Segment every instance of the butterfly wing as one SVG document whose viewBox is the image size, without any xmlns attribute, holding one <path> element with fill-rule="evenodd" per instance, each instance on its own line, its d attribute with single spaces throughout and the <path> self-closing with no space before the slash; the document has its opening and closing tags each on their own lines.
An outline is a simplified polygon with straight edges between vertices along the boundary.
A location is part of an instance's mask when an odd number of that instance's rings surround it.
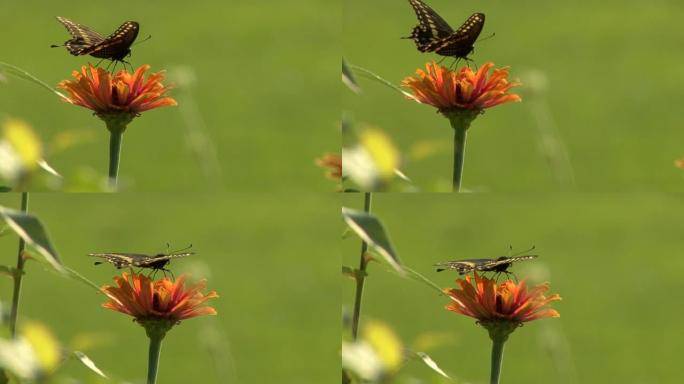
<svg viewBox="0 0 684 384">
<path fill-rule="evenodd" d="M 481 13 L 475 13 L 468 18 L 459 28 L 456 32 L 449 36 L 439 40 L 431 42 L 424 47 L 425 51 L 429 52 L 433 51 L 438 54 L 445 56 L 450 56 L 464 58 L 473 50 L 473 46 L 483 28 L 485 19 L 485 15 Z"/>
<path fill-rule="evenodd" d="M 132 266 L 136 266 L 146 259 L 150 259 L 151 256 L 142 254 L 128 253 L 92 253 L 88 256 L 98 257 L 102 258 L 111 263 L 115 265 L 115 267 L 119 269 Z"/>
<path fill-rule="evenodd" d="M 85 54 L 84 51 L 100 43 L 105 40 L 101 35 L 85 26 L 74 22 L 58 15 L 57 20 L 64 25 L 69 33 L 72 37 L 72 39 L 65 42 L 65 46 L 71 55 L 81 55 Z"/>
<path fill-rule="evenodd" d="M 137 37 L 139 30 L 139 24 L 134 21 L 127 21 L 120 26 L 116 31 L 104 39 L 98 44 L 83 50 L 82 54 L 89 54 L 94 57 L 103 58 L 120 61 L 124 59 L 130 52 L 130 47 Z"/>
<path fill-rule="evenodd" d="M 437 272 L 449 269 L 454 269 L 460 274 L 464 274 L 474 270 L 479 270 L 480 266 L 486 263 L 496 261 L 493 259 L 465 259 L 463 260 L 456 260 L 439 263 L 434 265 L 434 266 L 438 267 Z"/>
<path fill-rule="evenodd" d="M 539 256 L 535 255 L 521 255 L 514 257 L 500 257 L 489 262 L 479 265 L 477 269 L 479 271 L 487 272 L 491 271 L 500 272 L 507 272 L 508 267 L 515 262 L 533 259 Z"/>
<path fill-rule="evenodd" d="M 187 252 L 185 253 L 161 254 L 154 256 L 148 256 L 148 258 L 134 263 L 134 266 L 146 268 L 160 268 L 167 264 L 171 259 L 176 258 L 189 256 L 194 254 L 194 252 Z"/>
<path fill-rule="evenodd" d="M 418 49 L 422 52 L 427 52 L 430 45 L 453 34 L 454 32 L 451 26 L 433 10 L 427 5 L 420 0 L 408 0 L 414 10 L 419 23 L 413 30 L 409 38 L 413 39 Z"/>
</svg>

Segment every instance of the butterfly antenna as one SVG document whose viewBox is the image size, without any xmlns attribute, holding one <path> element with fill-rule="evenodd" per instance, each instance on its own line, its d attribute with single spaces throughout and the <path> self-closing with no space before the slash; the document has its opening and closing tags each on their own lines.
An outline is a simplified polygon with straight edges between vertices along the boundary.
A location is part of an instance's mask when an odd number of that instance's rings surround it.
<svg viewBox="0 0 684 384">
<path fill-rule="evenodd" d="M 193 245 L 192 244 L 188 244 L 190 245 L 182 249 L 179 249 L 169 253 L 170 254 L 174 254 L 186 251 L 191 249 Z"/>
<path fill-rule="evenodd" d="M 153 36 L 149 35 L 147 37 L 143 39 L 138 41 L 132 45 L 131 46 L 131 47 L 139 44 L 146 41 L 151 39 L 152 37 Z"/>
<path fill-rule="evenodd" d="M 492 33 L 492 34 L 483 38 L 476 40 L 476 42 L 484 41 L 492 38 L 495 36 L 495 33 Z"/>
<path fill-rule="evenodd" d="M 57 45 L 51 44 L 53 45 L 50 45 L 51 48 L 56 48 L 63 47 L 67 44 Z"/>
</svg>

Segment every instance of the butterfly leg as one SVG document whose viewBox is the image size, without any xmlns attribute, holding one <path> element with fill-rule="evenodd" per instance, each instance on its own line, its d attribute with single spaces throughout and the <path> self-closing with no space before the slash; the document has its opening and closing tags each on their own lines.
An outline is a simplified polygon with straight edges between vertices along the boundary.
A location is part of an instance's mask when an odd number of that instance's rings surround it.
<svg viewBox="0 0 684 384">
<path fill-rule="evenodd" d="M 99 66 L 102 62 L 104 59 L 104 58 L 100 60 L 96 63 L 95 67 L 99 67 Z"/>
</svg>

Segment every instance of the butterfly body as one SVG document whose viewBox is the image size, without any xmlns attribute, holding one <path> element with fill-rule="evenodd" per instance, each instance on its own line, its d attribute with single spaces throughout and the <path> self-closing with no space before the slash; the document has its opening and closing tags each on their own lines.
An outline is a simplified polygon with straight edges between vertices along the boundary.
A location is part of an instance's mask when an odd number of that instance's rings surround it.
<svg viewBox="0 0 684 384">
<path fill-rule="evenodd" d="M 434 52 L 440 55 L 445 56 L 467 59 L 467 57 L 474 49 L 474 44 L 482 30 L 484 25 L 485 17 L 484 13 L 475 13 L 468 18 L 456 31 L 442 18 L 432 9 L 420 0 L 408 0 L 413 8 L 417 17 L 419 24 L 412 31 L 411 35 L 407 37 L 414 40 L 417 47 L 420 52 Z"/>
<path fill-rule="evenodd" d="M 520 255 L 518 256 L 510 257 L 502 256 L 495 259 L 469 259 L 449 261 L 441 263 L 435 264 L 437 268 L 437 272 L 450 269 L 456 270 L 460 274 L 466 274 L 473 271 L 503 273 L 509 273 L 508 268 L 515 262 L 537 258 L 537 255 Z"/>
<path fill-rule="evenodd" d="M 85 26 L 74 22 L 64 17 L 57 17 L 57 20 L 65 26 L 72 38 L 64 43 L 64 45 L 70 54 L 77 56 L 84 55 L 90 55 L 97 58 L 106 59 L 123 62 L 125 57 L 131 54 L 130 47 L 137 37 L 139 30 L 139 24 L 134 21 L 126 21 L 114 32 L 110 35 L 105 37 Z"/>
</svg>

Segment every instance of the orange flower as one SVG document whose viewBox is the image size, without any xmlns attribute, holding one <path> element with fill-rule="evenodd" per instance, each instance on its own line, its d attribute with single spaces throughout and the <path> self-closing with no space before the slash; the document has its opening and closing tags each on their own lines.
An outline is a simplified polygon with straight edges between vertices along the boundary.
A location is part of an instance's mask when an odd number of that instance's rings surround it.
<svg viewBox="0 0 684 384">
<path fill-rule="evenodd" d="M 321 157 L 316 160 L 316 164 L 319 166 L 328 168 L 326 175 L 329 178 L 338 180 L 342 178 L 342 157 L 338 154 L 330 153 L 326 153 Z"/>
<path fill-rule="evenodd" d="M 438 65 L 434 62 L 428 62 L 426 66 L 426 72 L 420 69 L 416 70 L 417 77 L 407 77 L 402 81 L 402 85 L 410 90 L 413 95 L 408 97 L 418 102 L 435 106 L 441 113 L 457 110 L 473 110 L 478 111 L 508 102 L 521 101 L 520 95 L 507 93 L 512 87 L 520 85 L 518 81 L 508 82 L 508 68 L 495 69 L 489 77 L 488 71 L 495 65 L 491 62 L 484 64 L 477 72 L 473 72 L 471 68 L 466 65 L 457 71 L 453 71 L 446 67 Z"/>
<path fill-rule="evenodd" d="M 444 307 L 448 310 L 478 319 L 478 322 L 486 327 L 488 322 L 507 322 L 518 326 L 525 322 L 548 317 L 560 317 L 558 311 L 546 307 L 551 302 L 561 300 L 560 296 L 556 294 L 547 297 L 543 295 L 549 288 L 549 284 L 545 283 L 528 290 L 525 279 L 516 284 L 511 279 L 499 284 L 494 280 L 485 278 L 475 274 L 475 282 L 473 286 L 470 275 L 456 281 L 461 288 L 448 288 L 443 291 L 452 299 L 452 303 Z"/>
<path fill-rule="evenodd" d="M 151 67 L 147 64 L 141 66 L 132 75 L 124 69 L 113 75 L 104 69 L 90 65 L 81 67 L 81 72 L 73 71 L 72 75 L 75 80 L 63 80 L 57 86 L 67 91 L 71 95 L 65 101 L 75 105 L 79 105 L 92 110 L 99 115 L 117 114 L 123 112 L 135 115 L 148 110 L 164 106 L 174 106 L 178 103 L 172 98 L 165 95 L 169 88 L 160 83 L 164 77 L 163 72 L 152 73 L 145 81 L 144 74 Z"/>
<path fill-rule="evenodd" d="M 102 306 L 134 317 L 137 321 L 142 323 L 151 320 L 169 320 L 174 323 L 194 317 L 205 315 L 213 315 L 217 313 L 214 308 L 202 305 L 208 300 L 219 296 L 214 290 L 204 295 L 201 291 L 205 286 L 205 281 L 203 280 L 193 285 L 185 286 L 185 279 L 184 275 L 173 281 L 165 277 L 160 280 L 153 281 L 148 277 L 134 272 L 129 280 L 129 273 L 125 272 L 120 276 L 116 276 L 114 280 L 117 286 L 105 286 L 101 289 L 110 299 Z"/>
</svg>

